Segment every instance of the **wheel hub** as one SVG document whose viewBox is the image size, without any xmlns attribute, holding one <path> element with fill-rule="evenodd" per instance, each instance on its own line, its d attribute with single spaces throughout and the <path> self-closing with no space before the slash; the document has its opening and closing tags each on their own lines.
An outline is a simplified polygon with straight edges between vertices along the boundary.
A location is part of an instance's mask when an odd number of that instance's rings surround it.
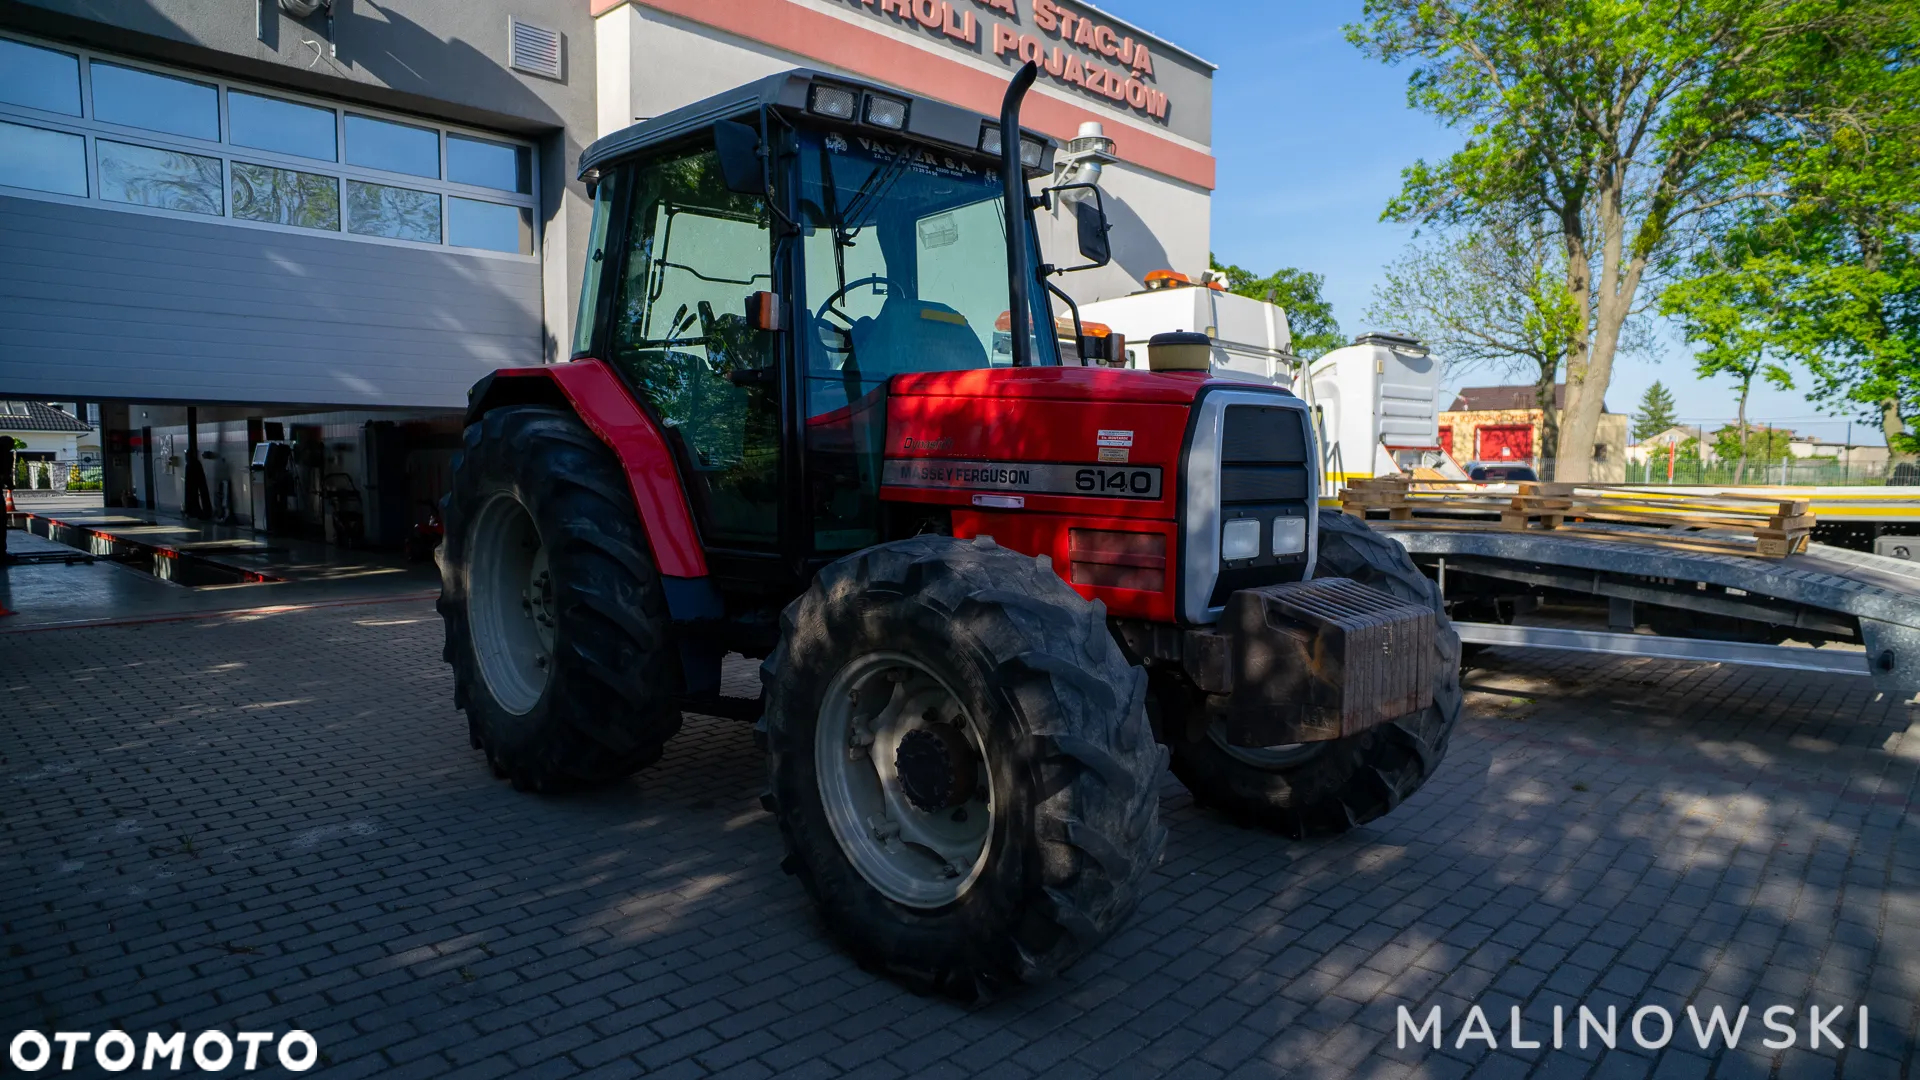
<svg viewBox="0 0 1920 1080">
<path fill-rule="evenodd" d="M 901 738 L 895 759 L 895 768 L 905 795 L 914 807 L 927 812 L 960 807 L 971 798 L 976 784 L 976 757 L 962 734 L 950 725 L 936 724 L 910 730 Z"/>
<path fill-rule="evenodd" d="M 899 653 L 876 653 L 856 658 L 837 674 L 823 698 L 815 733 L 815 763 L 822 804 L 839 846 L 855 869 L 883 895 L 904 905 L 924 909 L 945 906 L 962 897 L 985 868 L 993 832 L 995 803 L 990 769 L 985 766 L 983 729 L 942 679 L 915 658 Z"/>
</svg>

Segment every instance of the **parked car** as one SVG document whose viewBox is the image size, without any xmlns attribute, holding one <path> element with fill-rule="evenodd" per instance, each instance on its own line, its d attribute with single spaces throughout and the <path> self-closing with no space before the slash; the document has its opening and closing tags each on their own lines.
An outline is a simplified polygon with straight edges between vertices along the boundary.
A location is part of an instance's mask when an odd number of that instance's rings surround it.
<svg viewBox="0 0 1920 1080">
<path fill-rule="evenodd" d="M 1537 481 L 1539 477 L 1535 469 L 1529 465 L 1504 462 L 1469 462 L 1465 468 L 1472 481 L 1490 483 L 1506 483 L 1528 481 Z"/>
</svg>

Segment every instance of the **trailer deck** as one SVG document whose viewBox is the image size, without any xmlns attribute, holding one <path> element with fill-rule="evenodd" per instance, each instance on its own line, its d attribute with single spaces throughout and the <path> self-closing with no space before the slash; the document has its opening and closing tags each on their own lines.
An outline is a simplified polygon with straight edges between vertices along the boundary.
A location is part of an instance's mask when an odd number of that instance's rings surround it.
<svg viewBox="0 0 1920 1080">
<path fill-rule="evenodd" d="M 1488 597 L 1534 595 L 1549 591 L 1606 599 L 1610 610 L 1607 631 L 1519 625 L 1510 619 L 1455 619 L 1463 642 L 1692 659 L 1869 676 L 1878 691 L 1909 700 L 1920 693 L 1920 564 L 1821 544 L 1778 559 L 1691 548 L 1667 530 L 1593 523 L 1576 531 L 1490 529 L 1479 523 L 1420 519 L 1369 522 L 1401 544 L 1463 611 Z M 1647 633 L 1641 628 L 1648 615 L 1681 633 Z M 1715 543 L 1738 543 L 1737 538 L 1716 536 Z"/>
</svg>

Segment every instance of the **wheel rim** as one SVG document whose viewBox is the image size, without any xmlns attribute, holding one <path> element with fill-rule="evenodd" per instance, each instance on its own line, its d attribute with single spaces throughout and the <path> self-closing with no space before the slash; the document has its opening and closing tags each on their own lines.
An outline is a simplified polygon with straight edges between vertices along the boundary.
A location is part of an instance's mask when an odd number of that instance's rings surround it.
<svg viewBox="0 0 1920 1080">
<path fill-rule="evenodd" d="M 887 898 L 914 908 L 939 908 L 962 897 L 984 870 L 993 832 L 995 799 L 981 726 L 948 685 L 918 661 L 901 653 L 874 653 L 858 658 L 842 669 L 828 688 L 816 726 L 815 755 L 820 794 L 830 824 L 843 852 L 861 875 Z"/>
<path fill-rule="evenodd" d="M 539 702 L 549 678 L 554 636 L 552 585 L 546 552 L 530 514 L 517 498 L 502 493 L 485 504 L 475 519 L 469 582 L 469 610 L 475 658 L 482 677 L 496 702 L 510 714 L 526 714 Z"/>
<path fill-rule="evenodd" d="M 1323 742 L 1284 744 L 1265 747 L 1249 747 L 1233 745 L 1227 741 L 1224 721 L 1216 720 L 1210 722 L 1207 730 L 1208 738 L 1230 757 L 1237 761 L 1262 770 L 1276 771 L 1303 763 L 1317 755 L 1327 744 Z"/>
</svg>

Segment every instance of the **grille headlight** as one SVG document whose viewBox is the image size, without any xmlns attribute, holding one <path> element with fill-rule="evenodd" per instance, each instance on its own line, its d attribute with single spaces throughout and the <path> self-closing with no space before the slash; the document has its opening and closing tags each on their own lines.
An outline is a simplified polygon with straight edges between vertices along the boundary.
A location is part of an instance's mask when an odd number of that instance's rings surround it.
<svg viewBox="0 0 1920 1080">
<path fill-rule="evenodd" d="M 1307 524 L 1305 517 L 1276 517 L 1272 523 L 1272 536 L 1271 549 L 1274 556 L 1297 554 L 1306 550 Z"/>
<path fill-rule="evenodd" d="M 811 91 L 809 110 L 813 113 L 831 118 L 851 121 L 855 118 L 856 106 L 856 96 L 854 92 L 844 88 L 816 84 Z"/>
<path fill-rule="evenodd" d="M 1225 523 L 1222 532 L 1222 558 L 1227 562 L 1254 558 L 1258 555 L 1260 543 L 1260 521 L 1256 519 L 1234 519 Z"/>
<path fill-rule="evenodd" d="M 866 122 L 874 126 L 896 130 L 904 128 L 908 105 L 906 101 L 878 95 L 868 95 L 866 107 Z"/>
</svg>

